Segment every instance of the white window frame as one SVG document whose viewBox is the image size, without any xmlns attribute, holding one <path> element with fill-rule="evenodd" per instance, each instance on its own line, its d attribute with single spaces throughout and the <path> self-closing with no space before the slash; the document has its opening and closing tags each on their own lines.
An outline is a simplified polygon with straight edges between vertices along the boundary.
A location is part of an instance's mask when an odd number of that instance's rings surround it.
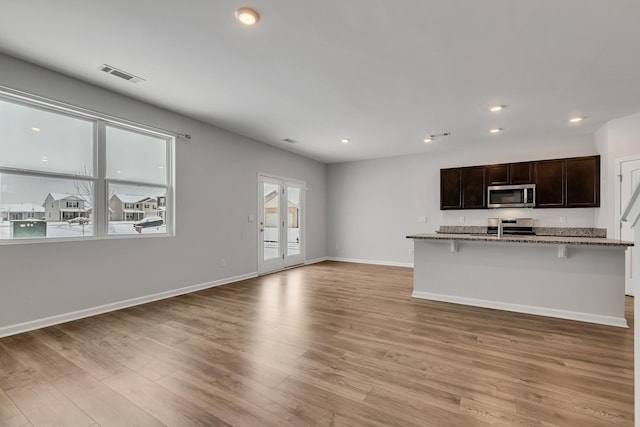
<svg viewBox="0 0 640 427">
<path fill-rule="evenodd" d="M 0 100 L 93 123 L 93 153 L 92 176 L 5 167 L 0 164 L 0 174 L 91 182 L 93 186 L 93 236 L 21 239 L 0 239 L 0 245 L 78 241 L 113 239 L 129 239 L 175 237 L 175 147 L 178 134 L 89 110 L 0 86 Z M 107 126 L 142 134 L 166 140 L 166 184 L 151 183 L 142 181 L 120 180 L 106 177 L 107 164 L 106 159 L 107 152 L 106 131 Z M 108 234 L 109 212 L 108 188 L 110 184 L 154 188 L 164 188 L 169 209 L 165 209 L 165 222 L 167 227 L 165 233 L 131 234 Z"/>
</svg>

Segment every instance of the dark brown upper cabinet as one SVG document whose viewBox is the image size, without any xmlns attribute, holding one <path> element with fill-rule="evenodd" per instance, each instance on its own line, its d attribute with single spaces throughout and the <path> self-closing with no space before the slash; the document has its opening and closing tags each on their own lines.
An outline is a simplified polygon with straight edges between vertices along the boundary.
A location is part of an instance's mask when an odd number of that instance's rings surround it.
<svg viewBox="0 0 640 427">
<path fill-rule="evenodd" d="M 462 209 L 462 197 L 461 174 L 461 168 L 455 168 L 453 169 L 441 169 L 440 174 L 440 199 L 441 209 Z"/>
<path fill-rule="evenodd" d="M 513 163 L 509 164 L 510 177 L 509 182 L 511 184 L 527 184 L 534 183 L 533 164 L 532 162 L 522 162 L 518 163 Z"/>
<path fill-rule="evenodd" d="M 509 184 L 509 164 L 500 164 L 496 165 L 490 165 L 486 166 L 486 175 L 487 185 L 504 185 Z"/>
<path fill-rule="evenodd" d="M 473 167 L 445 169 L 441 169 L 441 192 L 440 196 L 441 200 L 441 209 L 479 209 L 486 208 L 485 166 Z"/>
<path fill-rule="evenodd" d="M 486 196 L 485 173 L 485 167 L 483 166 L 462 168 L 461 172 L 462 184 L 462 209 L 479 209 L 486 208 Z"/>
<path fill-rule="evenodd" d="M 532 162 L 521 162 L 518 163 L 490 165 L 486 166 L 486 179 L 487 185 L 499 185 L 522 184 L 534 183 L 533 174 L 533 166 Z"/>
<path fill-rule="evenodd" d="M 600 207 L 600 156 L 592 156 L 566 159 L 566 207 Z"/>
<path fill-rule="evenodd" d="M 544 208 L 565 207 L 565 159 L 555 160 L 539 161 L 534 163 L 534 175 L 536 187 L 536 207 Z"/>
</svg>

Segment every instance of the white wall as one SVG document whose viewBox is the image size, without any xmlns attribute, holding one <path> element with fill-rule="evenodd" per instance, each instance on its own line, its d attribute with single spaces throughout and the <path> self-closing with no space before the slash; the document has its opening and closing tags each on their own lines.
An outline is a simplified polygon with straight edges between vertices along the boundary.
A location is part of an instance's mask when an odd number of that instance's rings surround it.
<svg viewBox="0 0 640 427">
<path fill-rule="evenodd" d="M 190 142 L 179 141 L 176 148 L 177 170 L 177 222 L 175 238 L 132 239 L 55 243 L 49 242 L 24 245 L 0 245 L 0 332 L 2 327 L 185 287 L 257 272 L 257 224 L 248 222 L 248 214 L 257 215 L 257 174 L 263 172 L 305 181 L 308 189 L 306 197 L 307 239 L 306 256 L 308 260 L 327 256 L 327 187 L 327 165 L 240 136 L 9 57 L 0 54 L 0 85 L 37 94 L 64 102 L 149 125 L 191 134 Z M 226 259 L 226 267 L 219 267 L 221 257 Z"/>
<path fill-rule="evenodd" d="M 331 257 L 411 265 L 413 242 L 404 237 L 409 234 L 420 232 L 434 232 L 441 225 L 460 225 L 460 215 L 465 217 L 464 225 L 486 225 L 487 218 L 495 216 L 505 217 L 509 216 L 534 218 L 536 226 L 592 227 L 595 223 L 595 214 L 598 208 L 564 209 L 508 209 L 441 211 L 439 207 L 439 170 L 443 168 L 558 158 L 598 154 L 591 134 L 570 138 L 556 139 L 549 137 L 533 141 L 520 141 L 516 143 L 488 145 L 445 152 L 433 152 L 424 154 L 373 160 L 333 164 L 329 166 L 329 252 Z M 419 216 L 427 216 L 427 223 L 418 222 Z M 566 217 L 566 223 L 560 223 L 560 217 Z"/>
<path fill-rule="evenodd" d="M 616 160 L 626 157 L 640 155 L 640 113 L 638 113 L 610 121 L 595 133 L 595 141 L 598 151 L 601 155 L 601 188 L 602 208 L 596 217 L 597 227 L 608 228 L 608 236 L 614 237 L 618 221 L 615 217 L 615 188 Z"/>
</svg>

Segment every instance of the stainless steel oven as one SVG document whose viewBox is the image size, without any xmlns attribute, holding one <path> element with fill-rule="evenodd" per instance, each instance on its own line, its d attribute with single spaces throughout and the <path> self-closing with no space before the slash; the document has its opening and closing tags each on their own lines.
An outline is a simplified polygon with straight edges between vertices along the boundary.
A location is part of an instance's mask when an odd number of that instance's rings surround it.
<svg viewBox="0 0 640 427">
<path fill-rule="evenodd" d="M 529 218 L 488 218 L 487 234 L 496 234 L 500 237 L 503 235 L 535 235 L 533 227 L 533 219 Z"/>
<path fill-rule="evenodd" d="M 524 184 L 522 185 L 510 185 L 488 186 L 488 192 L 487 199 L 489 208 L 497 208 L 508 207 L 512 208 L 523 207 L 535 207 L 535 192 L 536 188 L 535 184 Z"/>
</svg>

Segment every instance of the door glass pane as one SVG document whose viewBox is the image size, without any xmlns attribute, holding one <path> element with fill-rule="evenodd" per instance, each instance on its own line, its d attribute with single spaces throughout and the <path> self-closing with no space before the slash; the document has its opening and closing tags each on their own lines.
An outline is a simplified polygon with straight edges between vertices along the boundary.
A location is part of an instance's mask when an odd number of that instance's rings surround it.
<svg viewBox="0 0 640 427">
<path fill-rule="evenodd" d="M 263 230 L 264 260 L 278 258 L 280 253 L 279 246 L 280 201 L 279 193 L 280 189 L 279 185 L 263 182 L 263 189 L 264 200 L 263 207 Z"/>
<path fill-rule="evenodd" d="M 300 255 L 300 247 L 301 241 L 300 229 L 301 195 L 301 189 L 296 187 L 287 187 L 287 221 L 288 225 L 287 230 L 287 256 Z"/>
<path fill-rule="evenodd" d="M 167 210 L 166 199 L 166 188 L 109 184 L 109 210 L 108 233 L 112 235 L 131 234 L 152 234 L 167 233 L 166 214 Z"/>
<path fill-rule="evenodd" d="M 167 159 L 166 155 L 167 139 L 160 138 L 108 126 L 106 130 L 107 146 L 107 177 L 113 179 L 144 182 L 146 183 L 167 184 Z"/>
<path fill-rule="evenodd" d="M 92 211 L 93 201 L 93 182 L 88 180 L 47 178 L 7 174 L 0 174 L 0 239 L 88 237 L 93 235 Z"/>
<path fill-rule="evenodd" d="M 31 107 L 0 100 L 0 166 L 13 168 L 89 176 L 93 176 L 93 122 L 88 121 Z"/>
</svg>

